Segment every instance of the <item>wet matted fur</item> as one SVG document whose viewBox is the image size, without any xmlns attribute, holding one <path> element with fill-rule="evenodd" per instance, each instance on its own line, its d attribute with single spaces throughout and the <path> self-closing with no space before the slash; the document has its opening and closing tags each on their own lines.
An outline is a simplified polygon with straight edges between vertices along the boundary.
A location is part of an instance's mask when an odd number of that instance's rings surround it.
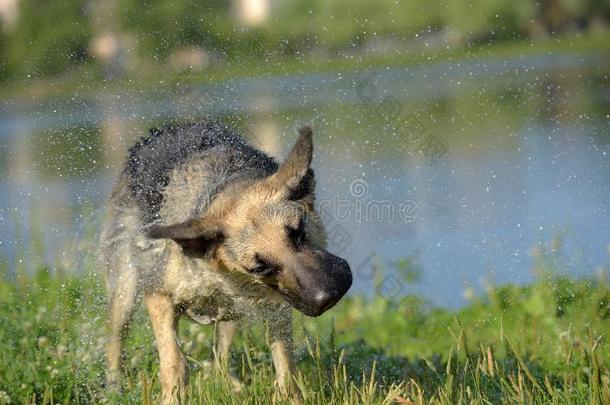
<svg viewBox="0 0 610 405">
<path fill-rule="evenodd" d="M 110 316 L 110 337 L 107 350 L 109 383 L 114 384 L 119 376 L 124 336 L 139 300 L 144 300 L 151 319 L 160 358 L 160 375 L 164 400 L 169 401 L 175 388 L 186 383 L 186 364 L 176 339 L 177 321 L 183 314 L 202 324 L 216 323 L 217 332 L 216 365 L 222 367 L 227 359 L 230 344 L 238 319 L 260 317 L 269 322 L 272 355 L 280 391 L 285 395 L 296 391 L 293 379 L 291 312 L 293 307 L 308 315 L 317 316 L 333 306 L 351 286 L 351 272 L 346 262 L 324 250 L 325 234 L 314 208 L 314 173 L 310 166 L 313 149 L 311 130 L 306 126 L 299 131 L 299 138 L 282 165 L 247 143 L 236 133 L 218 121 L 205 121 L 199 123 L 169 126 L 156 129 L 129 149 L 128 159 L 109 200 L 106 219 L 101 237 L 102 256 L 106 269 Z"/>
</svg>

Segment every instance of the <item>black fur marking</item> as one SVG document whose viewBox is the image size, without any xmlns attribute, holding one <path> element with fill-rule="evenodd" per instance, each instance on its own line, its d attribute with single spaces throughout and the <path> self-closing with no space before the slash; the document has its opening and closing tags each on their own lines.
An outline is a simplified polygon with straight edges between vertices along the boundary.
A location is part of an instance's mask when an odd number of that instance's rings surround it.
<svg viewBox="0 0 610 405">
<path fill-rule="evenodd" d="M 159 210 L 163 201 L 163 189 L 168 184 L 171 171 L 189 158 L 192 154 L 218 146 L 228 147 L 243 155 L 248 156 L 249 169 L 255 169 L 265 175 L 269 175 L 277 171 L 278 166 L 274 159 L 249 145 L 235 132 L 217 120 L 207 120 L 202 122 L 173 125 L 166 125 L 159 128 L 150 130 L 150 136 L 141 138 L 138 142 L 129 149 L 127 162 L 124 168 L 124 173 L 129 180 L 129 186 L 134 197 L 142 209 L 144 223 L 149 223 L 157 219 Z"/>
<path fill-rule="evenodd" d="M 295 250 L 301 250 L 305 237 L 305 219 L 301 217 L 299 224 L 297 228 L 292 228 L 288 226 L 285 227 L 287 235 Z"/>
<path fill-rule="evenodd" d="M 177 239 L 175 240 L 181 247 L 184 253 L 193 256 L 200 257 L 204 257 L 210 253 L 213 248 L 223 240 L 222 234 L 214 238 L 201 237 L 203 238 L 185 239 Z"/>
<path fill-rule="evenodd" d="M 315 183 L 314 173 L 313 169 L 309 168 L 307 172 L 299 182 L 296 187 L 289 190 L 289 194 L 287 199 L 291 201 L 296 201 L 300 200 L 309 195 L 313 192 Z"/>
</svg>

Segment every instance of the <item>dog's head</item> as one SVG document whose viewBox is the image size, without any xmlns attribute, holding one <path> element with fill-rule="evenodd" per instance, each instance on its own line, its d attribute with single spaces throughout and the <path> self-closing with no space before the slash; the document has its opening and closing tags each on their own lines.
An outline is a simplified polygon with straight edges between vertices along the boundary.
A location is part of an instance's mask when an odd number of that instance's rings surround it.
<svg viewBox="0 0 610 405">
<path fill-rule="evenodd" d="M 352 281 L 351 271 L 346 261 L 324 250 L 325 235 L 313 207 L 314 199 L 314 173 L 310 167 L 313 149 L 311 130 L 306 126 L 300 130 L 299 138 L 286 159 L 276 173 L 259 181 L 227 189 L 216 197 L 204 217 L 169 226 L 154 225 L 148 229 L 148 235 L 153 238 L 171 238 L 182 246 L 183 252 L 189 255 L 214 257 L 230 270 L 243 272 L 277 291 L 290 304 L 307 315 L 318 316 L 334 305 L 350 288 Z"/>
</svg>

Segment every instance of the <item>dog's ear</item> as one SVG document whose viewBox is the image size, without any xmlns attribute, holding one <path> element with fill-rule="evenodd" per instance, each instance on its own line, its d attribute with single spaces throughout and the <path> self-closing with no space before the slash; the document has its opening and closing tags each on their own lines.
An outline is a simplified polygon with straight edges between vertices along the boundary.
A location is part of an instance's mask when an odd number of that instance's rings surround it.
<svg viewBox="0 0 610 405">
<path fill-rule="evenodd" d="M 312 131 L 310 127 L 306 126 L 299 129 L 299 137 L 285 160 L 281 165 L 276 173 L 269 177 L 267 181 L 269 187 L 283 194 L 286 199 L 294 201 L 306 199 L 313 194 L 315 183 L 314 172 L 310 167 L 312 159 L 313 150 Z"/>
<path fill-rule="evenodd" d="M 205 217 L 188 220 L 181 223 L 170 225 L 160 225 L 156 224 L 151 226 L 146 229 L 147 236 L 154 239 L 168 238 L 173 240 L 179 244 L 185 252 L 199 255 L 203 255 L 210 251 L 214 246 L 222 241 L 223 237 L 222 229 L 218 223 L 210 218 Z"/>
</svg>

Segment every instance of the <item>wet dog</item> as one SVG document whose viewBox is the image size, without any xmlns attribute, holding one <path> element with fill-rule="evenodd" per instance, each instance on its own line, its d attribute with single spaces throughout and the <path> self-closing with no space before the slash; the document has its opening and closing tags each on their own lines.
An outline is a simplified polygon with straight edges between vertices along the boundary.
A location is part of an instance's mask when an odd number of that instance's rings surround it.
<svg viewBox="0 0 610 405">
<path fill-rule="evenodd" d="M 143 300 L 150 316 L 160 358 L 160 378 L 164 400 L 169 401 L 176 388 L 185 385 L 187 378 L 186 363 L 178 344 L 176 330 L 179 316 L 187 316 L 201 324 L 215 324 L 217 332 L 216 363 L 218 367 L 226 366 L 231 341 L 239 318 L 260 317 L 268 321 L 271 340 L 270 345 L 279 390 L 284 396 L 295 392 L 292 347 L 292 307 L 310 316 L 318 316 L 336 304 L 351 286 L 352 276 L 347 262 L 325 250 L 325 233 L 314 207 L 314 173 L 310 166 L 313 152 L 312 131 L 307 126 L 301 129 L 296 143 L 282 164 L 246 143 L 240 136 L 220 122 L 206 121 L 200 123 L 161 127 L 130 148 L 127 161 L 112 192 L 101 237 L 102 257 L 106 269 L 110 316 L 110 336 L 107 348 L 107 380 L 111 384 L 116 382 L 120 371 L 124 337 L 137 304 Z"/>
</svg>

